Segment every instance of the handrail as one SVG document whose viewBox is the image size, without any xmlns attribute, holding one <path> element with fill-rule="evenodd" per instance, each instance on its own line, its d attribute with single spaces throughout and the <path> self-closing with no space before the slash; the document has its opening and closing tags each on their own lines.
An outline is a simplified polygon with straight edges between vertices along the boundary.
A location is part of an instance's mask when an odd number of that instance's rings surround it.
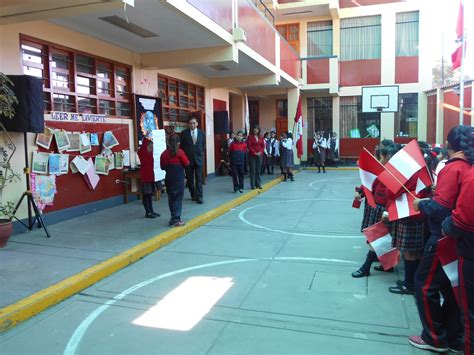
<svg viewBox="0 0 474 355">
<path fill-rule="evenodd" d="M 301 57 L 300 59 L 301 61 L 308 60 L 328 59 L 334 58 L 338 58 L 338 56 L 336 55 L 322 55 L 324 56 L 319 56 Z"/>
<path fill-rule="evenodd" d="M 271 16 L 272 20 L 272 25 L 275 26 L 275 18 L 271 11 L 268 8 L 263 1 L 264 0 L 259 0 L 260 4 L 264 7 L 264 14 L 266 18 L 267 11 L 270 16 Z"/>
</svg>

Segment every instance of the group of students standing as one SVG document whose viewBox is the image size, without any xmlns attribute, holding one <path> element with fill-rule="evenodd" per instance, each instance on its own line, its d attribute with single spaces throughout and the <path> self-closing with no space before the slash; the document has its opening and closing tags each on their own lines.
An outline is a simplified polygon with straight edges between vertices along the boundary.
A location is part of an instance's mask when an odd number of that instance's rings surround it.
<svg viewBox="0 0 474 355">
<path fill-rule="evenodd" d="M 474 127 L 458 126 L 449 131 L 446 150 L 433 149 L 427 144 L 418 142 L 436 185 L 421 191 L 413 203 L 413 208 L 421 212 L 420 215 L 388 222 L 387 202 L 395 198 L 385 186 L 377 179 L 372 186 L 376 207 L 365 204 L 362 230 L 380 221 L 386 223 L 392 237 L 392 246 L 400 250 L 404 263 L 404 280 L 400 280 L 388 291 L 397 294 L 409 294 L 415 296 L 419 314 L 423 328 L 421 335 L 410 336 L 408 342 L 415 347 L 441 353 L 449 350 L 456 353 L 474 354 L 474 166 Z M 444 236 L 455 238 L 457 245 L 459 288 L 459 297 L 456 298 L 450 280 L 441 266 L 439 240 Z M 385 139 L 376 150 L 376 157 L 383 165 L 403 147 Z M 362 266 L 351 275 L 355 278 L 370 276 L 371 264 L 377 260 L 377 255 L 369 245 L 369 250 Z M 416 175 L 405 184 L 410 191 L 415 190 L 418 178 Z M 383 272 L 393 272 L 393 268 L 385 271 L 382 266 L 377 266 L 373 269 Z M 363 190 L 356 191 L 356 198 L 363 199 Z"/>
<path fill-rule="evenodd" d="M 331 161 L 334 167 L 337 167 L 337 163 L 339 159 L 339 141 L 337 137 L 337 132 L 331 132 L 319 131 L 314 133 L 314 139 L 312 147 L 313 149 L 313 160 L 316 167 L 318 167 L 318 173 L 320 173 L 322 168 L 324 174 L 326 171 L 325 169 L 327 160 Z"/>
<path fill-rule="evenodd" d="M 235 135 L 231 133 L 228 143 L 228 148 L 230 164 L 233 181 L 234 192 L 238 192 L 243 193 L 244 185 L 244 175 L 248 166 L 250 178 L 250 189 L 262 189 L 261 176 L 266 170 L 268 174 L 273 174 L 275 165 L 279 164 L 285 181 L 288 180 L 295 181 L 292 170 L 294 165 L 293 150 L 293 142 L 291 132 L 284 132 L 280 134 L 280 141 L 276 137 L 276 132 L 272 131 L 262 136 L 259 127 L 255 126 L 250 134 L 246 138 L 243 131 L 238 131 Z"/>
</svg>

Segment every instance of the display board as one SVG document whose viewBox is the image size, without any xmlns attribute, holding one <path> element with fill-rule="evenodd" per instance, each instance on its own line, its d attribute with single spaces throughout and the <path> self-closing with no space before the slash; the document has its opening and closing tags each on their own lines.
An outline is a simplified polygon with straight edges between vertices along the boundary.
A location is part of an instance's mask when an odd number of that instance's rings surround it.
<svg viewBox="0 0 474 355">
<path fill-rule="evenodd" d="M 153 130 L 163 129 L 162 104 L 162 99 L 157 97 L 138 95 L 134 95 L 135 107 L 135 119 L 136 141 L 138 146 L 141 145 L 141 141 L 146 137 L 152 140 Z"/>
</svg>

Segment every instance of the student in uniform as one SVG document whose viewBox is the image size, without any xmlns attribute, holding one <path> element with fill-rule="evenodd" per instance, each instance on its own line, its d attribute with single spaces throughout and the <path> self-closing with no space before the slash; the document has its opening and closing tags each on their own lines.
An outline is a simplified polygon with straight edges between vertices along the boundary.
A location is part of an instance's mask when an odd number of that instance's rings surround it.
<svg viewBox="0 0 474 355">
<path fill-rule="evenodd" d="M 267 150 L 269 139 L 269 132 L 265 132 L 263 136 L 264 146 L 264 152 L 262 156 L 262 163 L 261 170 L 261 174 L 262 176 L 265 172 L 266 169 L 269 175 L 269 162 Z"/>
<path fill-rule="evenodd" d="M 364 213 L 361 228 L 361 232 L 366 228 L 381 221 L 386 206 L 387 200 L 386 188 L 377 178 L 373 184 L 373 193 L 376 206 L 375 208 L 371 206 L 365 201 Z M 366 256 L 366 260 L 358 270 L 352 273 L 352 277 L 359 278 L 370 276 L 370 269 L 373 262 L 377 261 L 377 256 L 372 247 L 368 243 L 369 249 Z M 388 148 L 378 148 L 376 151 L 376 156 L 380 163 L 385 164 L 389 161 L 389 152 Z M 356 194 L 355 198 L 361 199 L 363 196 L 363 191 L 360 189 Z M 383 269 L 378 268 L 377 271 L 383 271 Z"/>
<path fill-rule="evenodd" d="M 179 138 L 176 134 L 169 137 L 168 148 L 161 154 L 160 161 L 160 166 L 162 170 L 166 171 L 165 184 L 167 189 L 168 199 L 168 203 L 171 215 L 171 218 L 169 222 L 169 227 L 178 227 L 186 225 L 181 219 L 182 204 L 185 186 L 185 169 L 190 163 L 184 151 L 179 148 Z"/>
<path fill-rule="evenodd" d="M 260 136 L 260 126 L 255 126 L 251 135 L 247 139 L 248 155 L 249 159 L 250 181 L 251 189 L 262 189 L 261 182 L 260 173 L 261 171 L 262 157 L 264 153 L 264 142 L 263 137 Z"/>
<path fill-rule="evenodd" d="M 274 166 L 276 158 L 277 150 L 277 146 L 278 142 L 276 138 L 276 132 L 271 130 L 270 135 L 270 136 L 266 145 L 266 152 L 268 160 L 268 174 L 274 175 Z"/>
<path fill-rule="evenodd" d="M 233 183 L 234 193 L 238 191 L 243 194 L 244 182 L 244 169 L 245 155 L 247 151 L 247 146 L 243 139 L 243 131 L 238 131 L 233 142 L 231 144 L 229 149 L 230 155 L 230 162 L 231 166 Z"/>
<path fill-rule="evenodd" d="M 140 160 L 140 181 L 141 185 L 142 201 L 145 211 L 145 218 L 156 218 L 160 216 L 160 213 L 155 213 L 153 209 L 152 196 L 156 191 L 156 185 L 154 177 L 154 170 L 153 147 L 153 141 L 144 138 L 141 146 L 138 151 L 138 155 Z"/>
<path fill-rule="evenodd" d="M 283 132 L 280 137 L 280 151 L 281 167 L 283 172 L 284 178 L 286 182 L 288 177 L 291 181 L 294 181 L 294 177 L 292 171 L 294 165 L 293 148 L 293 142 L 291 132 L 285 133 Z"/>
<path fill-rule="evenodd" d="M 457 241 L 458 267 L 460 306 L 464 331 L 464 355 L 474 354 L 474 204 L 474 167 L 471 168 L 462 182 L 459 197 L 451 216 L 446 219 L 443 223 L 443 230 L 444 234 L 450 237 L 454 237 Z"/>
<path fill-rule="evenodd" d="M 432 198 L 428 199 L 416 199 L 413 203 L 415 210 L 419 210 L 428 220 L 430 232 L 430 237 L 425 246 L 423 255 L 415 275 L 415 293 L 418 310 L 423 329 L 421 335 L 409 336 L 409 343 L 416 348 L 438 352 L 445 352 L 449 350 L 458 351 L 462 350 L 462 339 L 463 333 L 459 307 L 456 302 L 450 283 L 441 266 L 437 250 L 438 246 L 438 241 L 442 236 L 441 223 L 450 216 L 460 194 L 461 183 L 471 168 L 471 164 L 466 158 L 465 152 L 468 148 L 464 142 L 468 141 L 473 128 L 465 126 L 457 126 L 450 131 L 447 137 L 447 146 L 450 158 L 439 174 L 437 187 Z M 444 298 L 441 304 L 440 293 Z"/>
<path fill-rule="evenodd" d="M 326 139 L 323 134 L 319 132 L 315 134 L 314 140 L 312 148 L 313 146 L 313 154 L 315 161 L 315 163 L 318 168 L 318 173 L 322 172 L 321 171 L 321 166 L 323 170 L 323 173 L 326 173 L 325 168 L 326 157 L 327 151 L 327 146 L 328 144 Z"/>
</svg>

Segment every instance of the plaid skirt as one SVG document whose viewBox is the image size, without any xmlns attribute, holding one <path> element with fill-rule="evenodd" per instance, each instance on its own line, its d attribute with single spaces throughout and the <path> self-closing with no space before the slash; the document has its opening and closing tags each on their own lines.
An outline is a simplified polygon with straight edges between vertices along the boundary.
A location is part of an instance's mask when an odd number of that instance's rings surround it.
<svg viewBox="0 0 474 355">
<path fill-rule="evenodd" d="M 161 183 L 159 182 L 142 182 L 141 184 L 141 188 L 140 190 L 142 194 L 151 194 L 155 193 L 158 189 L 161 189 Z"/>
<path fill-rule="evenodd" d="M 371 207 L 367 202 L 365 202 L 364 206 L 363 221 L 362 219 L 361 231 L 362 231 L 366 228 L 380 221 L 383 213 L 384 211 L 384 206 L 379 206 L 378 204 L 376 208 Z"/>
<path fill-rule="evenodd" d="M 396 221 L 394 231 L 392 235 L 392 246 L 398 249 L 402 252 L 418 253 L 421 255 L 424 247 L 424 243 L 425 223 L 423 220 L 415 220 L 407 218 Z"/>
<path fill-rule="evenodd" d="M 293 168 L 294 164 L 293 150 L 291 150 L 283 148 L 281 151 L 280 164 L 282 168 Z"/>
</svg>

